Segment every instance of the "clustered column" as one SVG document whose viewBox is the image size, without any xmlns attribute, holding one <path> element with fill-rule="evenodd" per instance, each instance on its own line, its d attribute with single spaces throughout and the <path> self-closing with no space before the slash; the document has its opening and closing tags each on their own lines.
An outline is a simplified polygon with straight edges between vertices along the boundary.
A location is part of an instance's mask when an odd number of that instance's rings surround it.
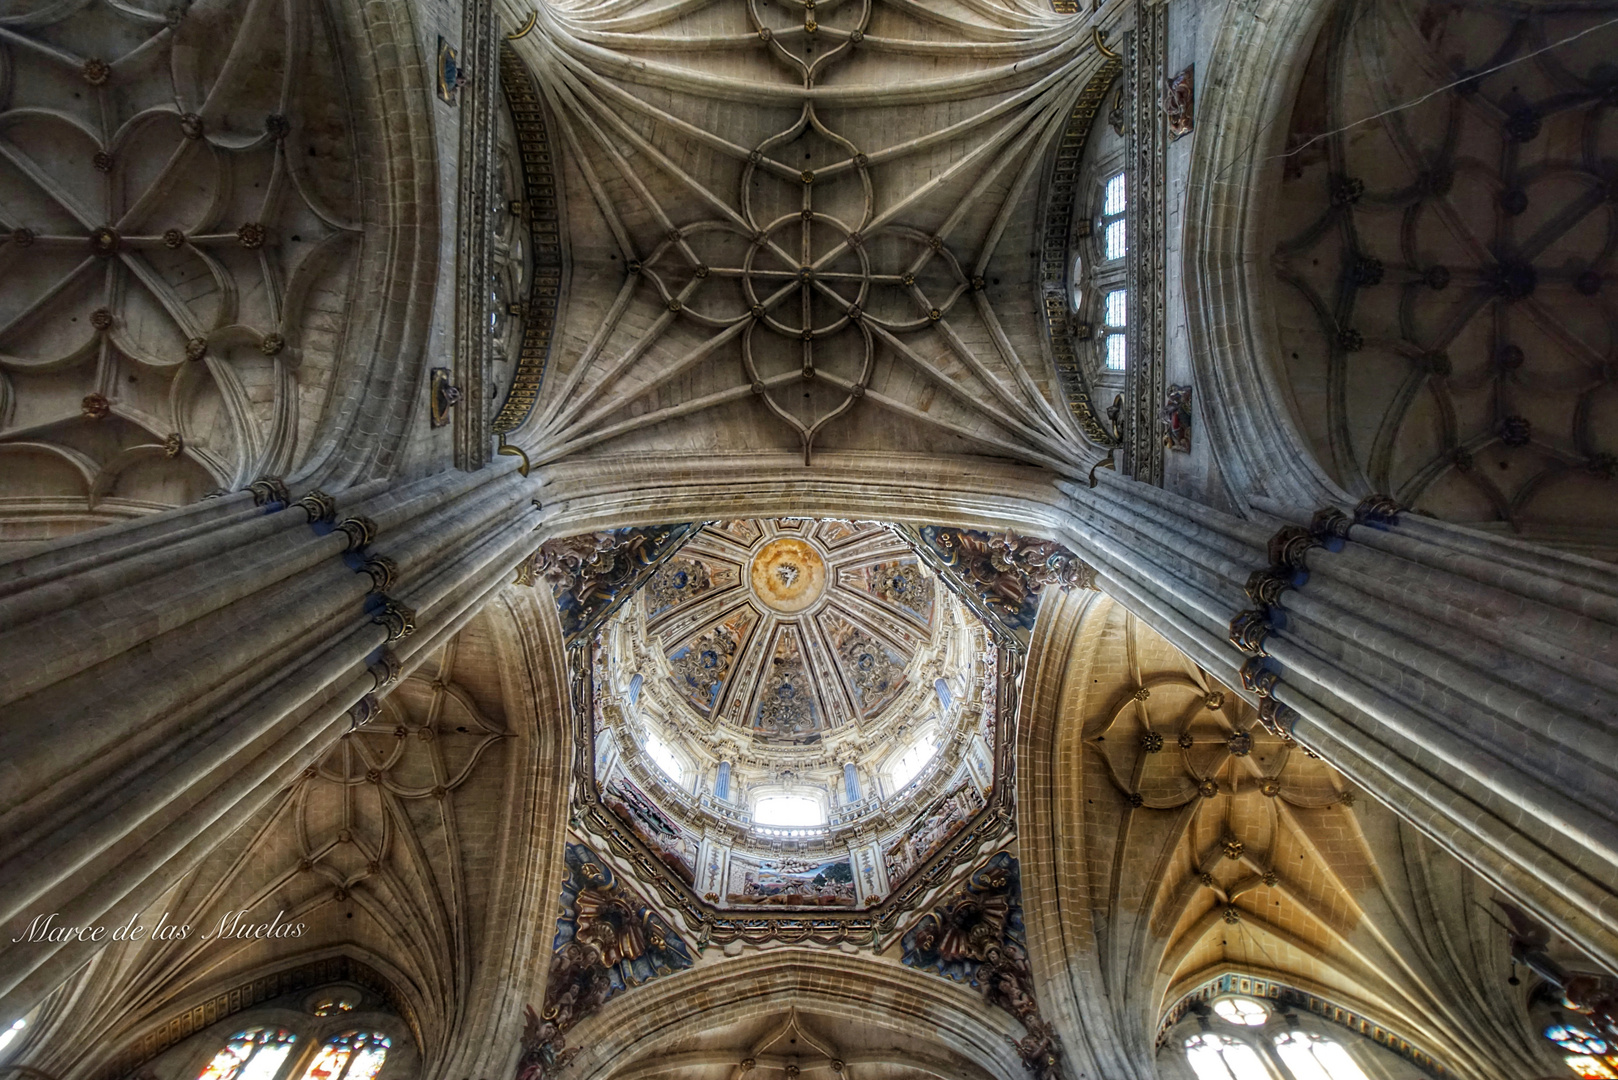
<svg viewBox="0 0 1618 1080">
<path fill-rule="evenodd" d="M 375 714 L 375 698 L 476 612 L 538 543 L 536 486 L 512 463 L 487 470 L 294 494 L 273 478 L 181 510 L 98 531 L 0 561 L 0 891 L 0 982 L 0 1024 L 10 1023 L 100 947 L 89 941 L 47 943 L 10 940 L 37 914 L 68 926 L 112 923 L 146 907 L 352 726 Z"/>
<path fill-rule="evenodd" d="M 1618 748 L 1618 576 L 1604 564 L 1420 517 L 1379 496 L 1367 497 L 1351 513 L 1335 507 L 1299 509 L 1256 498 L 1251 505 L 1265 524 L 1240 519 L 1151 486 L 1104 475 L 1096 489 L 1064 483 L 1070 502 L 1069 533 L 1100 571 L 1100 583 L 1202 665 L 1258 701 L 1265 723 L 1297 737 L 1613 971 L 1618 971 Z"/>
</svg>

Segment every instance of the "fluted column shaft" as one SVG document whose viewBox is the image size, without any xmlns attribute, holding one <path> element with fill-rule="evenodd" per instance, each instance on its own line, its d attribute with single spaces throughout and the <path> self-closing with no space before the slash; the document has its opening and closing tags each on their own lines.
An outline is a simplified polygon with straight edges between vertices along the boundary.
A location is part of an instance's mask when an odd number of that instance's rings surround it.
<svg viewBox="0 0 1618 1080">
<path fill-rule="evenodd" d="M 0 561 L 0 927 L 0 1025 L 18 1017 L 100 946 L 92 942 L 12 942 L 34 916 L 55 913 L 58 925 L 110 924 L 151 902 L 373 707 L 368 695 L 384 691 L 415 658 L 437 646 L 502 586 L 538 542 L 537 484 L 503 461 L 497 468 L 293 495 L 277 482 L 86 536 Z"/>
<path fill-rule="evenodd" d="M 1100 583 L 1201 664 L 1257 702 L 1267 722 L 1291 733 L 1609 968 L 1618 972 L 1618 727 L 1618 573 L 1605 564 L 1418 517 L 1372 499 L 1353 511 L 1253 502 L 1260 521 L 1240 519 L 1148 485 L 1105 476 L 1097 489 L 1067 484 L 1070 539 L 1099 570 Z"/>
</svg>

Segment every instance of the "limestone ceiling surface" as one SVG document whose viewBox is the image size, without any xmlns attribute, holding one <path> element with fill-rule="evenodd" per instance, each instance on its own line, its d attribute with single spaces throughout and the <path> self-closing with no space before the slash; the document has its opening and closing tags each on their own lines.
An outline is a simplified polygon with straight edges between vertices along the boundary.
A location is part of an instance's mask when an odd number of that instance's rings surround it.
<svg viewBox="0 0 1618 1080">
<path fill-rule="evenodd" d="M 1042 341 L 1034 276 L 1038 172 L 1099 55 L 1073 19 L 1032 3 L 759 0 L 674 4 L 614 2 L 539 4 L 534 28 L 514 43 L 536 74 L 559 131 L 554 138 L 564 169 L 572 269 L 565 326 L 523 440 L 537 462 L 585 453 L 706 452 L 734 448 L 786 450 L 809 459 L 819 448 L 990 454 L 1072 470 L 1081 438 L 1059 395 Z"/>
<path fill-rule="evenodd" d="M 801 1075 L 825 1076 L 830 1080 L 925 1080 L 941 1076 L 978 1080 L 988 1075 L 980 1066 L 948 1048 L 915 1035 L 886 1030 L 873 1021 L 857 1021 L 845 1016 L 830 1016 L 790 1007 L 723 1024 L 691 1024 L 689 1033 L 660 1048 L 650 1059 L 634 1060 L 613 1071 L 614 1080 L 629 1080 L 673 1073 L 696 1080 L 732 1080 L 742 1074 L 753 1080 L 791 1080 Z"/>
<path fill-rule="evenodd" d="M 1292 739 L 1265 729 L 1245 702 L 1214 684 L 1170 644 L 1109 599 L 1093 600 L 1079 627 L 1063 713 L 1083 720 L 1058 737 L 1056 761 L 1077 770 L 1077 780 L 1054 794 L 1059 846 L 1071 848 L 1083 885 L 1062 901 L 1095 913 L 1098 969 L 1135 986 L 1141 1013 L 1165 1032 L 1182 997 L 1228 971 L 1263 976 L 1359 1011 L 1465 1075 L 1519 1076 L 1533 1067 L 1532 1035 L 1523 1028 L 1517 1003 L 1494 991 L 1464 1000 L 1440 988 L 1499 983 L 1506 945 L 1484 909 L 1490 889 L 1380 806 L 1357 794 L 1336 771 Z"/>
<path fill-rule="evenodd" d="M 50 1067 L 59 1074 L 71 1066 L 95 1076 L 123 1076 L 173 1041 L 171 1018 L 161 1012 L 219 991 L 221 980 L 241 980 L 297 958 L 344 954 L 362 957 L 388 974 L 399 1011 L 429 1062 L 457 1049 L 446 1045 L 457 1002 L 465 1001 L 472 963 L 490 925 L 510 915 L 496 909 L 499 822 L 515 797 L 510 773 L 517 740 L 504 718 L 497 648 L 486 616 L 433 655 L 382 698 L 376 717 L 342 738 L 254 820 L 223 843 L 139 919 L 143 925 L 178 924 L 192 928 L 185 938 L 119 943 L 102 952 L 75 990 L 74 1008 L 65 1015 L 76 1035 Z M 301 934 L 233 940 L 220 927 L 238 912 L 244 924 L 304 924 Z"/>
<path fill-rule="evenodd" d="M 1555 42 L 1611 19 L 1618 7 L 1599 2 L 1571 8 L 1519 3 L 1428 4 L 1414 0 L 1356 0 L 1342 4 L 1321 31 L 1294 112 L 1274 235 L 1282 356 L 1298 416 L 1324 464 L 1350 492 L 1389 491 L 1402 502 L 1453 521 L 1500 524 L 1545 540 L 1595 544 L 1617 524 L 1618 392 L 1613 383 L 1618 341 L 1618 112 L 1613 106 L 1618 86 L 1610 27 L 1547 50 Z M 1431 92 L 1423 103 L 1321 139 L 1316 137 Z"/>
<path fill-rule="evenodd" d="M 24 0 L 0 14 L 0 395 L 0 510 L 11 516 L 96 521 L 193 501 L 208 490 L 289 472 L 307 459 L 349 340 L 354 286 L 366 255 L 362 180 L 382 169 L 362 162 L 368 95 L 350 93 L 341 24 L 320 0 L 226 0 L 47 3 Z"/>
</svg>

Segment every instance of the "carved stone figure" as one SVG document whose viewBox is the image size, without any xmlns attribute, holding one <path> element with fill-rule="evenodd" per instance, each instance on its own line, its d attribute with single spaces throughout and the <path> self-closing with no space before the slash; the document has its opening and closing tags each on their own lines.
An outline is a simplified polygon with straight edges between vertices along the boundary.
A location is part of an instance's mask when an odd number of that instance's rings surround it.
<svg viewBox="0 0 1618 1080">
<path fill-rule="evenodd" d="M 975 530 L 926 526 L 920 530 L 921 544 L 1012 630 L 1031 630 L 1038 607 L 1039 590 L 1052 584 L 1063 590 L 1093 587 L 1096 572 L 1065 547 L 1053 541 L 1031 538 L 1009 532 L 993 535 Z"/>
<path fill-rule="evenodd" d="M 589 632 L 655 567 L 660 560 L 692 531 L 692 525 L 675 525 L 650 528 L 628 528 L 560 538 L 546 542 L 541 548 L 538 572 L 552 587 L 565 635 L 571 638 Z"/>
<path fill-rule="evenodd" d="M 1192 132 L 1194 125 L 1194 65 L 1188 65 L 1185 69 L 1170 79 L 1165 95 L 1164 104 L 1170 137 L 1176 139 Z"/>
<path fill-rule="evenodd" d="M 1191 448 L 1191 433 L 1192 421 L 1191 410 L 1192 386 L 1171 384 L 1168 388 L 1159 417 L 1163 446 L 1176 452 L 1189 453 Z"/>
</svg>

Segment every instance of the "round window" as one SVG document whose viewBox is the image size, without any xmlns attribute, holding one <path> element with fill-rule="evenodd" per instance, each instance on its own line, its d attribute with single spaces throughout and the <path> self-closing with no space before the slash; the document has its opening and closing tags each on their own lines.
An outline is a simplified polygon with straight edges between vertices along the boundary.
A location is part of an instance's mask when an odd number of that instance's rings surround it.
<svg viewBox="0 0 1618 1080">
<path fill-rule="evenodd" d="M 1224 997 L 1213 1001 L 1212 1006 L 1217 1016 L 1230 1023 L 1245 1026 L 1262 1026 L 1269 1018 L 1270 1012 L 1267 1006 L 1256 1000 L 1244 997 Z"/>
</svg>

